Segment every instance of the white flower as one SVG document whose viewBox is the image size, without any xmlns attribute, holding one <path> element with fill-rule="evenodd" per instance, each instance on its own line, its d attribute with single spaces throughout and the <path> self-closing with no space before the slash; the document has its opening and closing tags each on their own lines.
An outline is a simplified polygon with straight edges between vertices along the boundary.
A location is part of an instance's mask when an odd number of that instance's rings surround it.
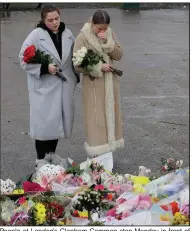
<svg viewBox="0 0 193 231">
<path fill-rule="evenodd" d="M 77 60 L 73 63 L 75 65 L 73 66 L 77 66 L 76 67 L 80 65 L 80 64 Z"/>
<path fill-rule="evenodd" d="M 77 57 L 77 61 L 79 62 L 80 65 L 82 63 L 83 59 L 82 57 Z"/>
<path fill-rule="evenodd" d="M 165 170 L 169 169 L 168 168 L 168 166 L 166 165 L 164 165 Z"/>
<path fill-rule="evenodd" d="M 86 47 L 82 47 L 81 50 L 82 52 L 86 54 L 87 52 L 87 48 Z"/>
<path fill-rule="evenodd" d="M 78 53 L 78 57 L 80 57 L 84 58 L 86 54 L 87 53 L 85 53 L 81 51 Z"/>
<path fill-rule="evenodd" d="M 12 192 L 16 187 L 15 183 L 9 179 L 8 179 L 4 181 L 1 179 L 1 190 L 0 188 L 1 194 L 7 194 L 12 193 Z"/>
<path fill-rule="evenodd" d="M 73 56 L 72 61 L 75 62 L 76 60 L 75 56 L 74 58 Z"/>
<path fill-rule="evenodd" d="M 12 215 L 13 217 L 14 211 L 16 207 L 13 201 L 12 201 L 8 199 L 9 200 L 0 203 L 1 211 L 0 217 L 1 217 L 3 221 L 8 222 L 10 222 Z"/>
<path fill-rule="evenodd" d="M 75 53 L 77 52 L 73 53 L 73 57 L 77 57 L 77 53 Z"/>
</svg>

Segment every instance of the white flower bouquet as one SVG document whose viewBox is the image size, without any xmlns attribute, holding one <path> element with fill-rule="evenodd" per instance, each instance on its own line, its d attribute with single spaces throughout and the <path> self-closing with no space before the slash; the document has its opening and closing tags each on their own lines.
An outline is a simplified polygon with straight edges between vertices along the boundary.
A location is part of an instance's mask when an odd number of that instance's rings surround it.
<svg viewBox="0 0 193 231">
<path fill-rule="evenodd" d="M 5 180 L 5 181 L 1 179 L 1 183 L 0 181 L 1 187 L 1 195 L 9 194 L 13 192 L 13 191 L 16 187 L 16 184 L 12 181 L 9 179 Z"/>
<path fill-rule="evenodd" d="M 92 49 L 88 49 L 85 47 L 83 47 L 75 53 L 74 52 L 72 60 L 75 67 L 79 67 L 84 69 L 86 71 L 91 72 L 93 71 L 95 66 L 99 64 L 100 62 L 105 63 L 102 56 L 101 56 L 97 53 L 95 53 Z M 120 70 L 116 70 L 118 69 L 113 68 L 113 73 L 119 76 L 122 76 L 123 72 Z"/>
<path fill-rule="evenodd" d="M 73 204 L 73 208 L 76 210 L 80 211 L 87 210 L 88 212 L 88 217 L 89 221 L 91 219 L 92 221 L 91 214 L 92 213 L 99 213 L 101 208 L 102 208 L 104 204 L 103 205 L 102 197 L 101 193 L 92 189 L 88 189 L 80 193 L 79 194 Z"/>
<path fill-rule="evenodd" d="M 62 167 L 58 165 L 48 164 L 41 166 L 40 168 L 36 173 L 36 178 L 35 176 L 34 182 L 40 183 L 39 184 L 43 187 L 48 189 L 52 182 L 60 183 L 64 183 L 63 182 L 65 178 L 65 169 Z"/>
</svg>

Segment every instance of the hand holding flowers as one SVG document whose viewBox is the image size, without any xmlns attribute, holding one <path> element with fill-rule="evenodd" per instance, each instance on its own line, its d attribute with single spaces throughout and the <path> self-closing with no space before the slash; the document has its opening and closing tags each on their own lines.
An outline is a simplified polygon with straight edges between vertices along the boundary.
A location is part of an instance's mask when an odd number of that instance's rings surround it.
<svg viewBox="0 0 193 231">
<path fill-rule="evenodd" d="M 72 60 L 75 67 L 79 67 L 86 71 L 91 72 L 93 71 L 94 67 L 95 66 L 99 64 L 99 62 L 102 62 L 102 71 L 107 72 L 112 72 L 117 75 L 120 76 L 122 76 L 123 72 L 114 68 L 109 64 L 105 63 L 102 56 L 96 53 L 91 49 L 87 49 L 86 47 L 82 47 L 82 48 L 77 51 L 77 52 L 73 54 L 73 56 Z"/>
<path fill-rule="evenodd" d="M 28 47 L 27 47 L 24 52 L 23 57 L 24 55 L 23 60 L 26 63 L 39 64 L 43 65 L 47 63 L 49 63 L 49 65 L 48 70 L 50 74 L 54 74 L 60 78 L 64 81 L 67 81 L 65 77 L 61 74 L 62 70 L 60 70 L 54 63 L 53 65 L 53 61 L 50 55 L 49 54 L 45 54 L 45 52 L 38 49 L 33 45 L 32 45 Z"/>
</svg>

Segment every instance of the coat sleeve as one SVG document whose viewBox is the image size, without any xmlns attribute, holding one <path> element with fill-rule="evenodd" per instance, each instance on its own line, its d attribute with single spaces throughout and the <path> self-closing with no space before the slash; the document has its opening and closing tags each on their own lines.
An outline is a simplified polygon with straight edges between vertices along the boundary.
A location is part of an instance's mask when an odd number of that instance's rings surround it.
<svg viewBox="0 0 193 231">
<path fill-rule="evenodd" d="M 101 60 L 98 64 L 94 65 L 91 68 L 90 66 L 90 71 L 85 71 L 83 68 L 79 67 L 75 67 L 75 70 L 84 74 L 87 74 L 93 76 L 91 77 L 96 77 L 98 78 L 103 77 L 103 73 L 101 69 L 102 68 L 102 64 Z M 85 46 L 84 39 L 84 35 L 81 33 L 80 33 L 75 40 L 73 51 L 73 53 L 75 53 L 84 46 Z"/>
<path fill-rule="evenodd" d="M 19 53 L 19 58 L 22 69 L 26 71 L 27 73 L 36 78 L 40 78 L 41 72 L 41 64 L 28 64 L 23 61 L 24 56 L 23 55 L 26 48 L 31 45 L 35 45 L 37 48 L 38 33 L 37 28 L 30 33 L 23 43 L 23 44 Z"/>
</svg>

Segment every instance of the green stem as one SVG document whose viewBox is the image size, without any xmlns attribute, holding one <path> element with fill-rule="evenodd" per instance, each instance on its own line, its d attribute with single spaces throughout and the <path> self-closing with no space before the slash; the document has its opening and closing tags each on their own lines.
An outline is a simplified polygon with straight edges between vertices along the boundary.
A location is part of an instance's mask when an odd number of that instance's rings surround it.
<svg viewBox="0 0 193 231">
<path fill-rule="evenodd" d="M 93 221 L 91 214 L 91 211 L 88 210 L 88 219 L 90 222 L 94 222 Z"/>
</svg>

